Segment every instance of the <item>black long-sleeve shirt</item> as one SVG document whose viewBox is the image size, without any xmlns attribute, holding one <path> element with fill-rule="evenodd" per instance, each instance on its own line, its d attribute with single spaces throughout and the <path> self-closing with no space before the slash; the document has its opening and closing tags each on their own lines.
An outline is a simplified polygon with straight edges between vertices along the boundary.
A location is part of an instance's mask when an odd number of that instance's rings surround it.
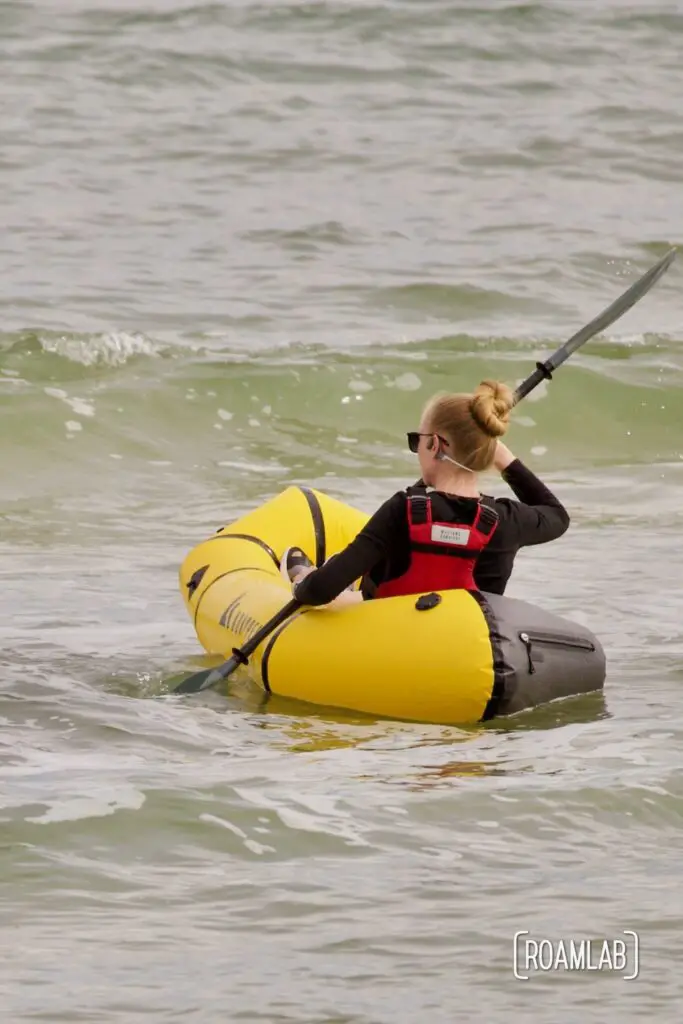
<svg viewBox="0 0 683 1024">
<path fill-rule="evenodd" d="M 477 560 L 474 573 L 475 582 L 479 590 L 503 595 L 512 570 L 515 556 L 519 548 L 551 541 L 561 536 L 569 526 L 569 515 L 557 498 L 519 459 L 515 459 L 501 474 L 519 500 L 482 495 L 481 502 L 496 510 L 499 518 L 498 526 L 492 538 Z M 296 598 L 304 604 L 316 606 L 328 603 L 355 580 L 363 576 L 362 591 L 368 599 L 380 583 L 402 575 L 409 569 L 410 543 L 405 491 L 399 491 L 388 499 L 374 514 L 355 538 L 345 549 L 302 580 L 296 587 Z M 434 519 L 443 522 L 472 523 L 476 512 L 478 499 L 453 496 L 430 490 Z"/>
</svg>

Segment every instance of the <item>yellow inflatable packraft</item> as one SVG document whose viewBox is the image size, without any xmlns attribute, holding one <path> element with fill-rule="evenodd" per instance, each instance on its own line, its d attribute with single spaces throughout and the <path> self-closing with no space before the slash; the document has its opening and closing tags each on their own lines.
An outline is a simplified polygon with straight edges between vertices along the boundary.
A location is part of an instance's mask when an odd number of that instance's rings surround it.
<svg viewBox="0 0 683 1024">
<path fill-rule="evenodd" d="M 518 600 L 455 589 L 434 595 L 414 595 L 367 601 L 345 608 L 302 608 L 270 635 L 250 657 L 247 670 L 251 679 L 267 692 L 330 707 L 344 708 L 379 716 L 436 723 L 474 723 L 553 699 L 603 687 L 605 658 L 597 639 L 584 628 Z M 207 652 L 226 656 L 252 636 L 291 599 L 291 588 L 280 575 L 280 559 L 287 546 L 298 545 L 319 565 L 348 545 L 369 518 L 364 513 L 316 490 L 292 485 L 268 502 L 220 530 L 188 553 L 180 568 L 181 591 L 199 640 Z"/>
</svg>

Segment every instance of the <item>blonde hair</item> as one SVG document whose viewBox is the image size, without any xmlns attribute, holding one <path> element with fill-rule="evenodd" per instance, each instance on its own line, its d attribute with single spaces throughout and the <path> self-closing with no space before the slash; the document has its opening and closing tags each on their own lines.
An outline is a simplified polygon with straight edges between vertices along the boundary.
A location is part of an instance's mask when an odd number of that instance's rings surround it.
<svg viewBox="0 0 683 1024">
<path fill-rule="evenodd" d="M 480 383 L 473 393 L 448 394 L 436 395 L 426 405 L 423 415 L 427 431 L 441 435 L 448 443 L 447 454 L 466 467 L 475 472 L 484 471 L 490 467 L 495 455 L 496 439 L 505 434 L 509 424 L 509 416 L 514 404 L 514 394 L 508 386 L 500 382 L 485 380 Z"/>
</svg>

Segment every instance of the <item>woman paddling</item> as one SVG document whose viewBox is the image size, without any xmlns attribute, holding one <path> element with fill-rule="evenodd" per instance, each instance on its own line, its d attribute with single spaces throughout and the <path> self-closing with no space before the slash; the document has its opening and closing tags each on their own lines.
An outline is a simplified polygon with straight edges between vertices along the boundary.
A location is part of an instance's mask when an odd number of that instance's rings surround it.
<svg viewBox="0 0 683 1024">
<path fill-rule="evenodd" d="M 287 548 L 282 559 L 282 574 L 292 585 L 293 596 L 302 604 L 316 606 L 332 603 L 333 608 L 362 600 L 461 588 L 503 594 L 520 547 L 549 542 L 561 536 L 569 526 L 569 515 L 554 495 L 498 438 L 506 432 L 514 400 L 512 391 L 502 383 L 484 380 L 472 394 L 450 394 L 432 397 L 424 410 L 418 431 L 408 432 L 408 448 L 417 454 L 422 475 L 419 484 L 393 494 L 376 512 L 348 546 L 316 570 L 308 556 L 299 548 Z M 498 470 L 519 500 L 495 498 L 480 494 L 477 474 L 492 468 Z M 358 578 L 362 580 L 360 591 L 346 590 Z"/>
</svg>

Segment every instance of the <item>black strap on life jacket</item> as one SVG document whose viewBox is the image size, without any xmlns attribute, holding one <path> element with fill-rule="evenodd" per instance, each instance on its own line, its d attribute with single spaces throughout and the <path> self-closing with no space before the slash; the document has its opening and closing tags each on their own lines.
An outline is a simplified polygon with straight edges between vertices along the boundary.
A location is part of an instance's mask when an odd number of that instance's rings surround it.
<svg viewBox="0 0 683 1024">
<path fill-rule="evenodd" d="M 484 536 L 488 536 L 492 531 L 498 522 L 499 518 L 498 513 L 490 507 L 480 502 L 479 507 L 479 517 L 476 524 L 478 529 Z"/>
<path fill-rule="evenodd" d="M 416 495 L 408 495 L 410 506 L 412 522 L 416 525 L 422 525 L 428 521 L 428 514 L 431 501 L 426 494 L 420 494 Z"/>
<path fill-rule="evenodd" d="M 412 494 L 408 493 L 407 496 L 411 506 L 411 515 L 412 521 L 416 526 L 428 522 L 428 511 L 432 498 L 425 493 Z M 478 515 L 476 513 L 472 525 L 485 536 L 489 535 L 497 524 L 499 518 L 497 512 L 489 506 L 479 502 Z"/>
</svg>

